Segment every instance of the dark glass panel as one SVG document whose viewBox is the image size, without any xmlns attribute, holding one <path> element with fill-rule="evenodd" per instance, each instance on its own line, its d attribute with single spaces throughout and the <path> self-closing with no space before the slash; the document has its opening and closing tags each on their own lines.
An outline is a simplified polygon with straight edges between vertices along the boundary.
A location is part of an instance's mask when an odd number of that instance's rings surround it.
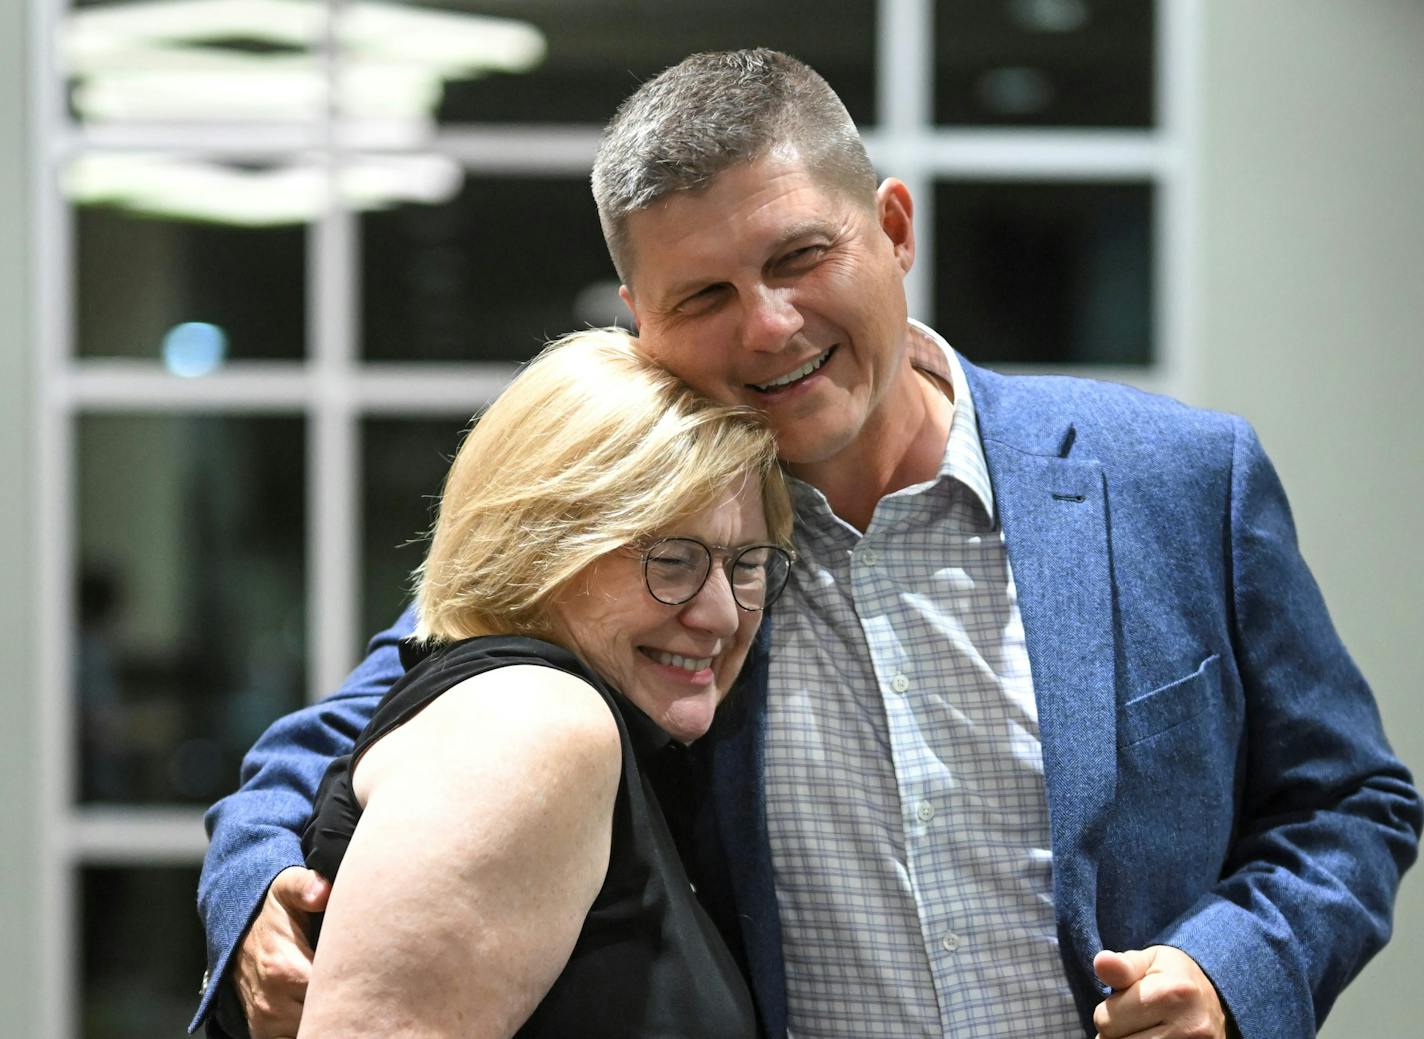
<svg viewBox="0 0 1424 1039">
<path fill-rule="evenodd" d="M 935 328 L 974 361 L 1040 364 L 1149 364 L 1152 360 L 1153 267 L 1152 188 L 1144 184 L 979 183 L 939 182 L 935 189 Z"/>
<path fill-rule="evenodd" d="M 935 7 L 934 119 L 938 124 L 984 126 L 1149 127 L 1155 122 L 1155 3 L 1144 0 L 937 0 Z"/>
<path fill-rule="evenodd" d="M 302 419 L 135 415 L 82 415 L 77 428 L 78 616 L 76 673 L 81 770 L 80 791 L 83 801 L 209 803 L 235 787 L 241 755 L 274 718 L 301 705 L 305 686 L 305 445 Z"/>
<path fill-rule="evenodd" d="M 107 206 L 80 206 L 75 213 L 75 270 L 77 353 L 84 357 L 133 357 L 167 361 L 179 371 L 196 350 L 206 356 L 202 338 L 185 346 L 169 337 L 177 327 L 198 325 L 218 329 L 224 344 L 216 361 L 302 357 L 306 335 L 305 276 L 307 243 L 305 225 L 255 228 L 150 217 Z"/>
<path fill-rule="evenodd" d="M 197 868 L 88 867 L 80 872 L 80 925 L 83 944 L 81 1033 L 85 1039 L 180 1039 L 195 1008 L 205 960 L 204 940 L 194 905 L 198 876 Z"/>
<path fill-rule="evenodd" d="M 451 461 L 470 420 L 453 418 L 445 419 L 367 419 L 362 426 L 362 638 L 388 626 L 411 598 L 411 573 L 422 561 L 427 545 L 426 536 L 435 519 L 438 496 Z M 482 402 L 472 400 L 472 411 Z"/>
<path fill-rule="evenodd" d="M 700 0 L 451 0 L 420 5 L 516 19 L 539 28 L 548 43 L 544 62 L 525 74 L 496 73 L 448 84 L 438 116 L 441 123 L 606 123 L 622 100 L 641 83 L 694 52 L 766 46 L 790 53 L 811 65 L 835 88 L 858 125 L 867 125 L 875 119 L 874 73 L 876 5 L 872 0 L 777 0 L 728 0 L 710 5 Z"/>
<path fill-rule="evenodd" d="M 529 176 L 469 179 L 461 193 L 447 204 L 407 206 L 361 215 L 363 350 L 367 360 L 523 360 L 533 355 L 547 338 L 590 324 L 600 325 L 626 319 L 586 178 Z"/>
</svg>

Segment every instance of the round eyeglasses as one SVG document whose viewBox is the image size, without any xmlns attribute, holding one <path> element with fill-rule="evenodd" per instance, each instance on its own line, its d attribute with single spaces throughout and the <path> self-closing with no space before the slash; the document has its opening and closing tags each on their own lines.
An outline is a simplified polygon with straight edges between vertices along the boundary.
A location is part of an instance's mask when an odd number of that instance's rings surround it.
<svg viewBox="0 0 1424 1039">
<path fill-rule="evenodd" d="M 643 572 L 648 591 L 658 601 L 667 605 L 682 605 L 696 596 L 705 584 L 711 572 L 714 557 L 720 560 L 735 602 L 744 611 L 760 611 L 771 605 L 784 590 L 793 558 L 786 550 L 772 544 L 756 544 L 734 549 L 726 546 L 709 545 L 693 537 L 676 536 L 663 538 L 651 544 L 642 554 Z"/>
</svg>

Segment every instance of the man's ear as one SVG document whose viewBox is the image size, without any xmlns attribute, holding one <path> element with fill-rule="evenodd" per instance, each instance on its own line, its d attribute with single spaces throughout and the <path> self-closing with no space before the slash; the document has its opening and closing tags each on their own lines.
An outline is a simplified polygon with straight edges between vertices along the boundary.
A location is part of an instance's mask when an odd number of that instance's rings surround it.
<svg viewBox="0 0 1424 1039">
<path fill-rule="evenodd" d="M 632 316 L 635 332 L 639 325 L 639 320 L 634 298 L 631 291 L 626 284 L 620 285 L 619 294 L 620 298 L 623 302 Z"/>
<path fill-rule="evenodd" d="M 891 244 L 902 272 L 908 272 L 913 264 L 915 256 L 915 238 L 913 222 L 913 201 L 906 184 L 894 178 L 887 178 L 876 191 L 876 214 L 879 225 Z"/>
</svg>

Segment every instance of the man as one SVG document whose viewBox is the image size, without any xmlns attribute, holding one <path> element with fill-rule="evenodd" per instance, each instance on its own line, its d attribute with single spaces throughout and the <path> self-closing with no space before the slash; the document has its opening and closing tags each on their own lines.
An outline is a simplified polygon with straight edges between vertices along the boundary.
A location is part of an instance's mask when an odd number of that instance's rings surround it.
<svg viewBox="0 0 1424 1039">
<path fill-rule="evenodd" d="M 1038 1035 L 1295 1037 L 1312 1034 L 1340 991 L 1388 937 L 1394 890 L 1417 851 L 1421 801 L 1384 738 L 1370 693 L 1339 641 L 1297 548 L 1282 488 L 1246 424 L 1118 387 L 1078 380 L 1005 378 L 972 367 L 907 315 L 902 279 L 915 259 L 912 197 L 900 181 L 878 183 L 845 109 L 817 75 L 785 55 L 757 51 L 694 56 L 638 89 L 609 124 L 594 168 L 594 191 L 607 241 L 645 350 L 705 394 L 765 410 L 797 486 L 799 570 L 766 627 L 770 637 L 709 747 L 710 808 L 691 843 L 701 892 L 745 959 L 768 1036 Z M 343 752 L 399 669 L 393 646 L 401 628 L 381 637 L 340 695 L 277 724 L 248 757 L 242 790 L 209 813 L 212 842 L 200 895 L 221 1016 L 239 1030 L 244 1010 L 257 1036 L 293 1034 L 305 978 L 304 916 L 325 904 L 325 883 L 300 869 L 295 835 L 327 757 Z"/>
</svg>

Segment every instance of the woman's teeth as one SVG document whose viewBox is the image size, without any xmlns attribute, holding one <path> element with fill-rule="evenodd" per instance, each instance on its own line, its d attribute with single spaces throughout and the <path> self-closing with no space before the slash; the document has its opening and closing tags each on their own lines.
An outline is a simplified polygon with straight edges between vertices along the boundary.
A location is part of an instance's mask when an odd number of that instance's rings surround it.
<svg viewBox="0 0 1424 1039">
<path fill-rule="evenodd" d="M 763 384 L 753 384 L 758 391 L 766 392 L 786 386 L 805 377 L 818 369 L 828 360 L 832 350 L 828 350 L 822 354 L 789 373 L 771 382 Z"/>
<path fill-rule="evenodd" d="M 713 657 L 691 658 L 676 654 L 653 650 L 648 650 L 648 655 L 657 662 L 666 665 L 671 666 L 691 672 L 701 671 L 711 666 Z"/>
</svg>

